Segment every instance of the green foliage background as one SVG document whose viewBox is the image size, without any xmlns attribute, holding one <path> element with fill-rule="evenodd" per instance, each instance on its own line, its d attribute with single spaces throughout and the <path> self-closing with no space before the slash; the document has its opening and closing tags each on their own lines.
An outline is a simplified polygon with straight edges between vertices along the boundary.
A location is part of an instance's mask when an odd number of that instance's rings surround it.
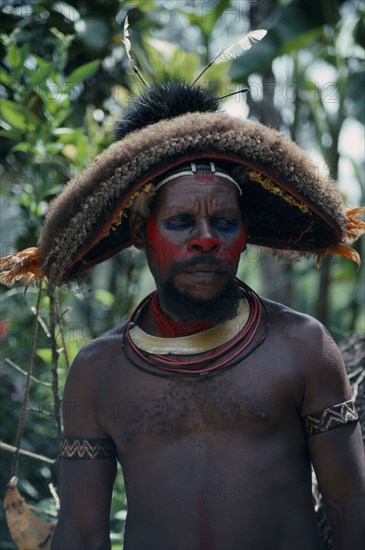
<svg viewBox="0 0 365 550">
<path fill-rule="evenodd" d="M 1 156 L 1 256 L 35 245 L 50 201 L 62 190 L 63 186 L 112 141 L 113 126 L 131 95 L 141 90 L 141 83 L 129 67 L 122 42 L 123 21 L 128 11 L 134 57 L 149 84 L 175 77 L 189 82 L 215 54 L 234 37 L 253 28 L 268 28 L 266 39 L 234 62 L 215 66 L 205 76 L 207 83 L 226 94 L 250 84 L 252 97 L 237 96 L 230 104 L 224 100 L 222 107 L 238 107 L 249 116 L 278 128 L 316 155 L 316 162 L 336 179 L 343 172 L 344 162 L 350 172 L 351 186 L 340 188 L 347 200 L 364 204 L 364 161 L 347 157 L 343 142 L 364 131 L 364 5 L 354 0 L 274 0 L 266 2 L 180 0 L 165 2 L 157 0 L 64 1 L 36 0 L 28 2 L 2 0 L 1 66 L 0 71 L 1 114 L 0 146 Z M 364 330 L 364 272 L 345 260 L 327 260 L 319 273 L 311 261 L 283 265 L 263 255 L 258 249 L 250 248 L 243 257 L 239 275 L 259 292 L 317 317 L 326 323 L 336 341 Z M 84 288 L 62 290 L 59 294 L 68 356 L 72 359 L 85 342 L 121 322 L 137 302 L 153 285 L 142 256 L 127 251 L 96 269 Z M 1 371 L 1 440 L 14 445 L 18 417 L 24 393 L 24 376 L 7 362 L 7 358 L 26 371 L 27 366 L 37 290 L 30 288 L 25 296 L 20 287 L 2 291 L 0 337 L 3 341 Z M 47 331 L 40 330 L 33 373 L 37 381 L 32 383 L 22 448 L 55 458 L 56 441 L 50 373 L 51 353 Z M 51 512 L 56 510 L 47 486 L 51 480 L 57 488 L 57 468 L 21 457 L 19 473 L 21 490 L 28 500 Z M 124 491 L 119 475 L 112 506 L 112 539 L 118 547 L 126 507 Z M 1 452 L 2 495 L 11 469 L 11 455 Z M 66 355 L 60 353 L 58 369 L 61 393 L 67 370 Z M 48 323 L 48 298 L 43 296 L 40 316 Z M 4 528 L 1 542 L 2 548 L 15 548 Z M 329 75 L 326 82 L 320 81 L 318 74 Z M 59 347 L 64 344 L 58 331 Z"/>
</svg>

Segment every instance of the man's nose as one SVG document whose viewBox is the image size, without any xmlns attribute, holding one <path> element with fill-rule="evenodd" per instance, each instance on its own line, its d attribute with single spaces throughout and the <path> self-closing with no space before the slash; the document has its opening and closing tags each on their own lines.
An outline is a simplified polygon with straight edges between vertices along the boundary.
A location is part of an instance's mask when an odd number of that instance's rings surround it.
<svg viewBox="0 0 365 550">
<path fill-rule="evenodd" d="M 189 241 L 187 247 L 190 252 L 205 253 L 216 253 L 220 250 L 221 244 L 218 239 L 210 238 L 201 238 L 199 239 L 194 239 Z"/>
</svg>

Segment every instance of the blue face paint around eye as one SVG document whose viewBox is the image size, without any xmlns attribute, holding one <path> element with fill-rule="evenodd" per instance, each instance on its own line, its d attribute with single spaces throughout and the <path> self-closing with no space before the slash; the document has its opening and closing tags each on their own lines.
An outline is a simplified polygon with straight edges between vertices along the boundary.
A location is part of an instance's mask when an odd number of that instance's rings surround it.
<svg viewBox="0 0 365 550">
<path fill-rule="evenodd" d="M 238 227 L 238 220 L 220 217 L 216 217 L 212 219 L 212 225 L 217 229 L 220 231 L 224 231 L 226 233 L 233 233 L 237 231 Z"/>
<path fill-rule="evenodd" d="M 166 220 L 163 223 L 164 228 L 168 230 L 171 230 L 176 231 L 188 229 L 188 228 L 193 226 L 194 222 L 191 218 L 183 216 L 180 217 L 176 216 L 178 217 L 172 219 Z"/>
</svg>

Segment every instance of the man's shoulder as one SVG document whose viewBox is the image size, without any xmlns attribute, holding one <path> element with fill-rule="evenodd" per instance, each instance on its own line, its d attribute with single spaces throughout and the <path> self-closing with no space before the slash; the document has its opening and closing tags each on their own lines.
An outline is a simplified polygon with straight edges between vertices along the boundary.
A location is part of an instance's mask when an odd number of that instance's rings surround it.
<svg viewBox="0 0 365 550">
<path fill-rule="evenodd" d="M 95 366 L 99 370 L 105 365 L 109 363 L 111 357 L 115 357 L 121 352 L 123 336 L 125 329 L 126 323 L 124 323 L 99 336 L 86 344 L 80 349 L 73 362 L 71 368 L 73 371 L 77 370 L 81 371 L 86 367 L 90 372 Z"/>
<path fill-rule="evenodd" d="M 325 347 L 330 348 L 337 349 L 336 345 L 325 326 L 317 319 L 311 315 L 300 312 L 280 303 L 264 298 L 262 301 L 267 312 L 270 329 L 275 337 L 280 337 L 290 344 L 300 345 L 306 348 L 308 353 L 316 353 L 323 352 Z"/>
<path fill-rule="evenodd" d="M 272 332 L 271 339 L 274 343 L 280 342 L 284 353 L 291 350 L 296 358 L 297 364 L 305 367 L 305 371 L 320 369 L 336 366 L 342 370 L 342 360 L 340 352 L 337 345 L 324 325 L 318 320 L 310 315 L 299 312 L 287 306 L 264 298 L 263 302 L 268 313 L 268 317 L 270 328 Z"/>
<path fill-rule="evenodd" d="M 119 325 L 95 338 L 83 346 L 80 350 L 79 354 L 86 356 L 90 356 L 102 354 L 107 350 L 115 347 L 116 346 L 121 346 L 122 340 L 126 325 L 126 322 L 120 325 Z"/>
<path fill-rule="evenodd" d="M 290 322 L 304 326 L 323 326 L 317 319 L 305 313 L 296 310 L 288 306 L 278 302 L 271 300 L 267 298 L 261 298 L 263 304 L 268 314 L 269 319 L 276 324 L 284 324 Z"/>
<path fill-rule="evenodd" d="M 66 401 L 75 400 L 87 402 L 91 401 L 93 402 L 103 394 L 102 390 L 104 382 L 114 372 L 119 370 L 113 368 L 118 360 L 121 358 L 122 342 L 125 325 L 125 323 L 100 336 L 86 344 L 81 348 L 73 361 L 67 376 L 64 395 Z"/>
</svg>

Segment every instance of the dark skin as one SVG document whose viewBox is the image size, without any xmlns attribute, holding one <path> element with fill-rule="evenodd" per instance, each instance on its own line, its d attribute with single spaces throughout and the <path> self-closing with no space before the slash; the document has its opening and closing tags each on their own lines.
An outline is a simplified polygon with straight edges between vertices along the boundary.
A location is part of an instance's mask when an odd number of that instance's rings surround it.
<svg viewBox="0 0 365 550">
<path fill-rule="evenodd" d="M 126 486 L 128 505 L 124 550 L 317 550 L 319 546 L 311 494 L 311 461 L 314 466 L 326 504 L 336 550 L 361 550 L 364 538 L 364 455 L 359 424 L 355 423 L 306 439 L 299 417 L 349 399 L 351 392 L 339 351 L 328 334 L 316 320 L 265 299 L 270 325 L 268 336 L 256 351 L 233 367 L 207 378 L 171 380 L 144 373 L 130 363 L 121 347 L 124 326 L 90 343 L 79 353 L 69 373 L 63 400 L 65 436 L 88 438 L 112 438 L 116 444 Z M 235 186 L 223 180 L 205 185 L 185 177 L 185 181 L 175 180 L 160 189 L 154 209 L 155 230 L 174 247 L 167 250 L 173 260 L 188 250 L 189 242 L 205 238 L 220 242 L 220 253 L 231 261 L 225 272 L 204 272 L 203 267 L 174 275 L 174 281 L 179 290 L 207 299 L 215 295 L 236 270 L 234 241 L 242 234 L 243 226 Z M 116 468 L 114 459 L 102 460 L 63 460 L 61 470 L 61 514 L 53 540 L 52 550 L 109 549 L 109 509 Z M 135 214 L 130 221 L 134 244 L 146 252 L 158 289 L 162 289 L 170 268 L 159 257 L 159 252 L 147 238 L 146 220 Z M 151 313 L 147 310 L 138 322 L 145 331 L 157 335 Z M 236 231 L 227 231 L 228 220 L 236 220 Z M 195 250 L 194 254 L 218 254 L 217 250 Z"/>
</svg>

